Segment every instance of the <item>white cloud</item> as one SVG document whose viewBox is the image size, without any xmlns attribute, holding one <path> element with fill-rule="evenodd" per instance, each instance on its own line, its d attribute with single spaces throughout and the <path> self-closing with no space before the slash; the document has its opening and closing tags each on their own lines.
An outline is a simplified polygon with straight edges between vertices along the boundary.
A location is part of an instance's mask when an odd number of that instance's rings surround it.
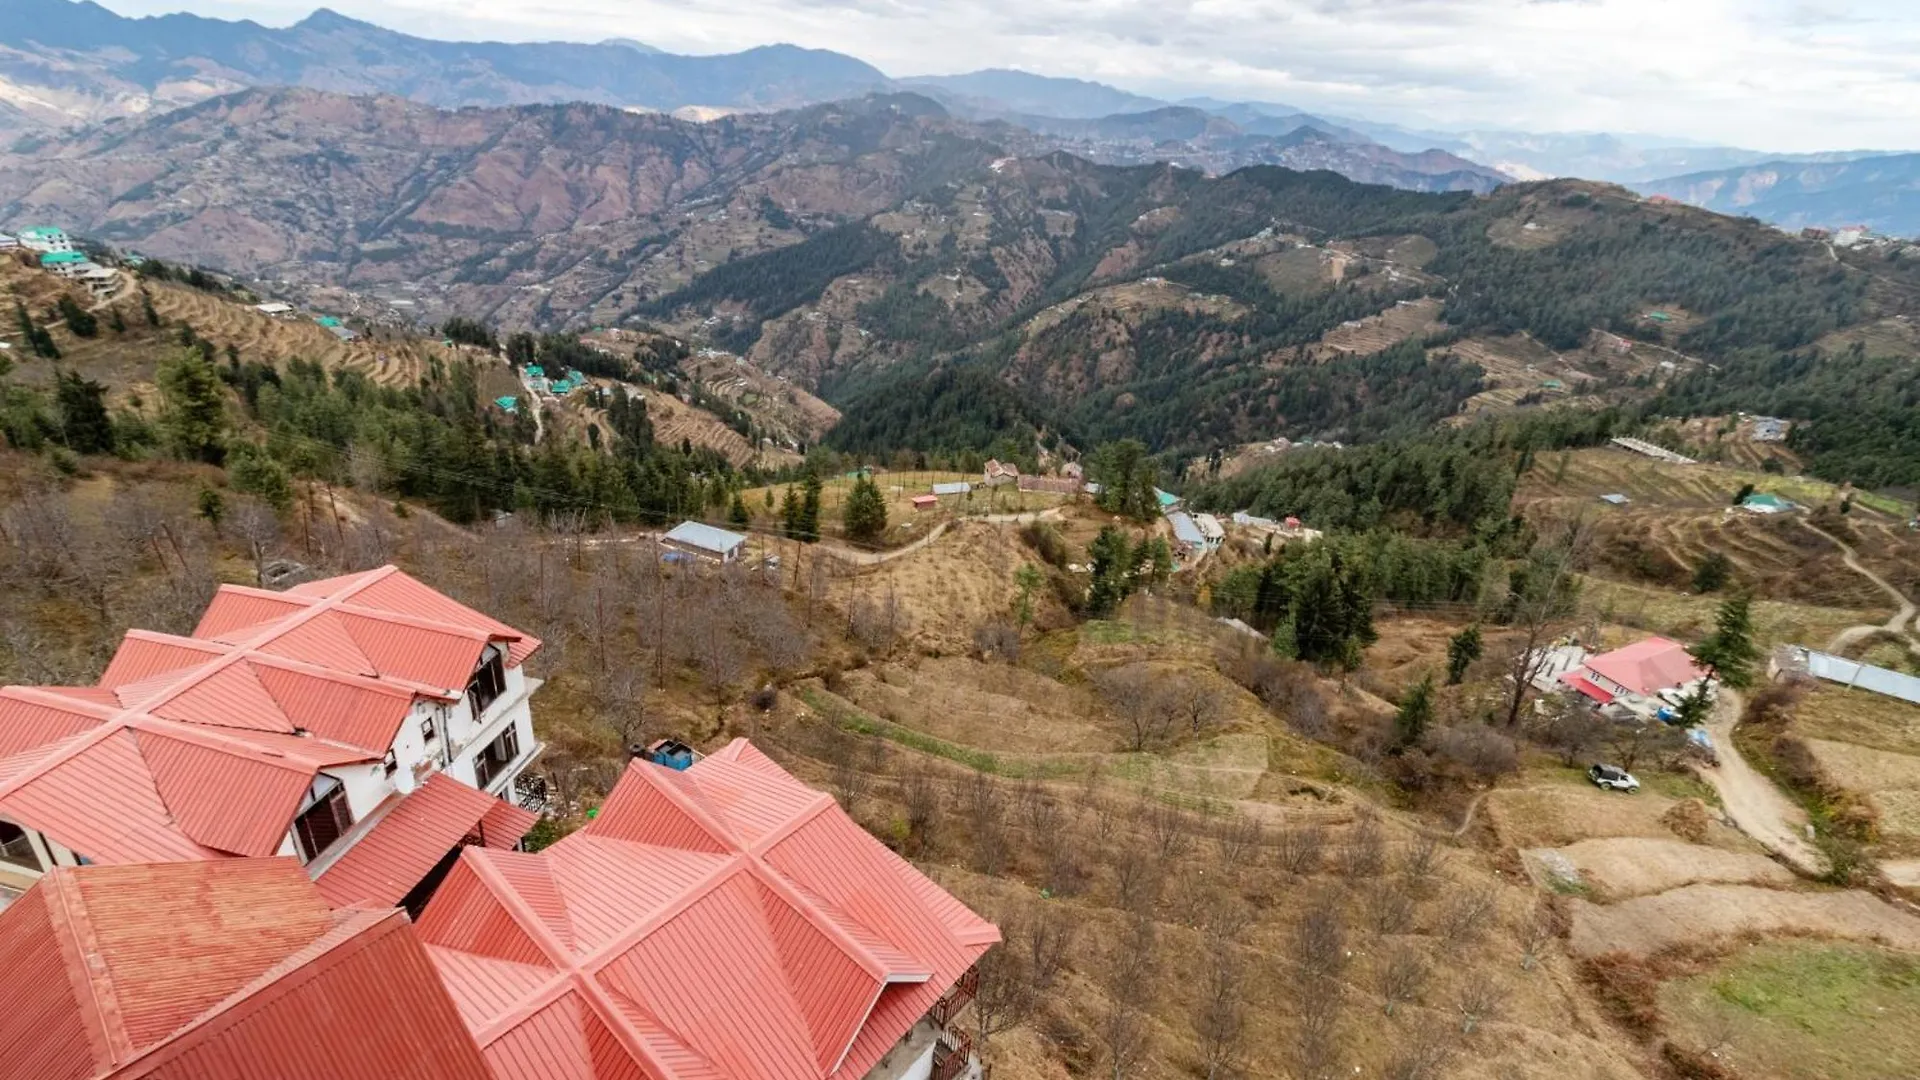
<svg viewBox="0 0 1920 1080">
<path fill-rule="evenodd" d="M 1920 12 L 1906 0 L 985 0 L 509 0 L 329 0 L 342 13 L 425 36 L 516 40 L 630 37 L 673 51 L 716 52 L 781 41 L 851 53 L 896 76 L 1004 67 L 1104 81 L 1145 93 L 1271 100 L 1409 125 L 1644 132 L 1784 151 L 1866 147 L 1920 148 Z M 188 0 L 197 11 L 283 24 L 299 17 L 289 0 Z M 180 0 L 125 0 L 116 6 L 135 14 L 170 9 Z"/>
</svg>

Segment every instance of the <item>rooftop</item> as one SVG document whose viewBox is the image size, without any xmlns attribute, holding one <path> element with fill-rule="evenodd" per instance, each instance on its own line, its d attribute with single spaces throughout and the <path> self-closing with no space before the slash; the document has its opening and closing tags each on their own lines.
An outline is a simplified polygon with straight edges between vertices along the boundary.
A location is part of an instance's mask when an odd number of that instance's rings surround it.
<svg viewBox="0 0 1920 1080">
<path fill-rule="evenodd" d="M 727 554 L 746 542 L 746 536 L 697 522 L 688 521 L 682 523 L 666 534 L 664 540 L 682 544 L 718 555 Z"/>
<path fill-rule="evenodd" d="M 1191 517 L 1183 512 L 1175 512 L 1167 515 L 1177 541 L 1189 544 L 1205 544 L 1205 537 Z"/>
<path fill-rule="evenodd" d="M 1587 670 L 1600 675 L 1643 696 L 1650 696 L 1661 690 L 1688 685 L 1707 676 L 1707 671 L 1696 664 L 1684 645 L 1666 638 L 1652 637 L 1615 651 L 1590 657 L 1586 663 Z"/>
<path fill-rule="evenodd" d="M 819 1080 L 860 1077 L 906 1034 L 999 937 L 997 931 L 861 829 L 829 796 L 805 786 L 742 739 L 680 771 L 641 761 L 631 762 L 594 822 L 536 854 L 467 847 L 418 922 L 419 931 L 485 1057 L 501 1076 L 533 1075 L 584 1080 L 646 1076 L 672 1080 Z"/>
<path fill-rule="evenodd" d="M 291 858 L 55 869 L 0 915 L 0 1039 L 9 1049 L 5 1074 L 44 1080 L 140 1077 L 326 1076 L 338 1080 L 377 1080 L 397 1076 L 429 1080 L 487 1080 L 489 1073 L 404 913 L 394 909 L 333 912 Z"/>
<path fill-rule="evenodd" d="M 42 832 L 100 865 L 271 855 L 278 850 L 300 801 L 321 769 L 382 759 L 416 697 L 456 700 L 487 643 L 503 642 L 510 666 L 521 663 L 540 643 L 425 586 L 392 566 L 306 583 L 283 592 L 222 585 L 190 638 L 131 629 L 96 686 L 10 686 L 0 689 L 0 817 Z"/>
</svg>

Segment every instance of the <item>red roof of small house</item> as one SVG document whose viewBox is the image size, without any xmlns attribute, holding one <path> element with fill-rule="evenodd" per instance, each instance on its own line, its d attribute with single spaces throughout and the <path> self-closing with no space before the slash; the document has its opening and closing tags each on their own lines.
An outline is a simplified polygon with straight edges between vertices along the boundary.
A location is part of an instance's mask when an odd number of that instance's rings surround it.
<svg viewBox="0 0 1920 1080">
<path fill-rule="evenodd" d="M 1586 669 L 1643 696 L 1651 696 L 1664 689 L 1684 686 L 1707 676 L 1708 672 L 1695 663 L 1683 644 L 1660 637 L 1652 637 L 1615 651 L 1588 658 Z"/>
<path fill-rule="evenodd" d="M 911 501 L 915 507 L 920 507 L 933 506 L 938 504 L 938 497 L 930 494 L 914 496 Z"/>
<path fill-rule="evenodd" d="M 819 1080 L 862 1077 L 999 937 L 999 932 L 863 831 L 828 795 L 810 789 L 741 739 L 683 771 L 633 761 L 591 825 L 536 854 L 467 847 L 423 913 L 418 927 L 463 1016 L 499 1077 L 569 1080 L 645 1077 L 667 1080 Z"/>
<path fill-rule="evenodd" d="M 1611 703 L 1614 699 L 1615 695 L 1596 684 L 1586 677 L 1583 669 L 1577 669 L 1561 674 L 1560 679 L 1578 692 L 1603 705 Z"/>
<path fill-rule="evenodd" d="M 359 905 L 396 906 L 448 853 L 467 838 L 495 848 L 513 848 L 539 816 L 437 772 L 418 789 L 369 815 L 370 828 L 314 879 L 326 899 L 336 907 Z"/>
<path fill-rule="evenodd" d="M 249 859 L 212 862 L 54 869 L 0 915 L 0 1044 L 8 1047 L 0 1075 L 52 1080 L 141 1077 L 192 1080 L 325 1076 L 333 1080 L 490 1080 L 490 1073 L 405 916 L 398 910 L 332 912 L 292 859 Z"/>
<path fill-rule="evenodd" d="M 0 816 L 48 835 L 96 863 L 115 864 L 275 854 L 299 804 L 319 769 L 382 759 L 417 696 L 456 699 L 489 641 L 506 646 L 509 664 L 518 664 L 540 642 L 461 605 L 391 567 L 307 583 L 282 594 L 230 585 L 220 588 L 191 638 L 131 629 L 96 687 L 0 687 Z"/>
</svg>

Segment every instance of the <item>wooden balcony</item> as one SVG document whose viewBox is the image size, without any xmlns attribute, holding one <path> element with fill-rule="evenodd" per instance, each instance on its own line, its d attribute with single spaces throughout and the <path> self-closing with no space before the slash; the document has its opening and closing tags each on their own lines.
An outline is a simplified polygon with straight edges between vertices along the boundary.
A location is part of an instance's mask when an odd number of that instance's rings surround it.
<svg viewBox="0 0 1920 1080">
<path fill-rule="evenodd" d="M 930 1080 L 955 1080 L 967 1071 L 973 1059 L 972 1037 L 962 1029 L 947 1028 L 942 1031 L 934 1049 Z"/>
<path fill-rule="evenodd" d="M 966 1005 L 972 1002 L 977 995 L 980 977 L 977 967 L 970 967 L 929 1011 L 929 1016 L 937 1026 L 946 1028 Z"/>
</svg>

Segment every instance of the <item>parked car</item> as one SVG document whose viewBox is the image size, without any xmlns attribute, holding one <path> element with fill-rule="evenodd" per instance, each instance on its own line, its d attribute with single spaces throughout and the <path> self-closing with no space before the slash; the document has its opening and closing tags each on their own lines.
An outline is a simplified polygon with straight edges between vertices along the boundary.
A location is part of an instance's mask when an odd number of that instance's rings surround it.
<svg viewBox="0 0 1920 1080">
<path fill-rule="evenodd" d="M 1588 776 L 1595 784 L 1603 789 L 1636 793 L 1641 785 L 1636 778 L 1625 770 L 1614 766 L 1596 763 L 1588 770 Z"/>
</svg>

